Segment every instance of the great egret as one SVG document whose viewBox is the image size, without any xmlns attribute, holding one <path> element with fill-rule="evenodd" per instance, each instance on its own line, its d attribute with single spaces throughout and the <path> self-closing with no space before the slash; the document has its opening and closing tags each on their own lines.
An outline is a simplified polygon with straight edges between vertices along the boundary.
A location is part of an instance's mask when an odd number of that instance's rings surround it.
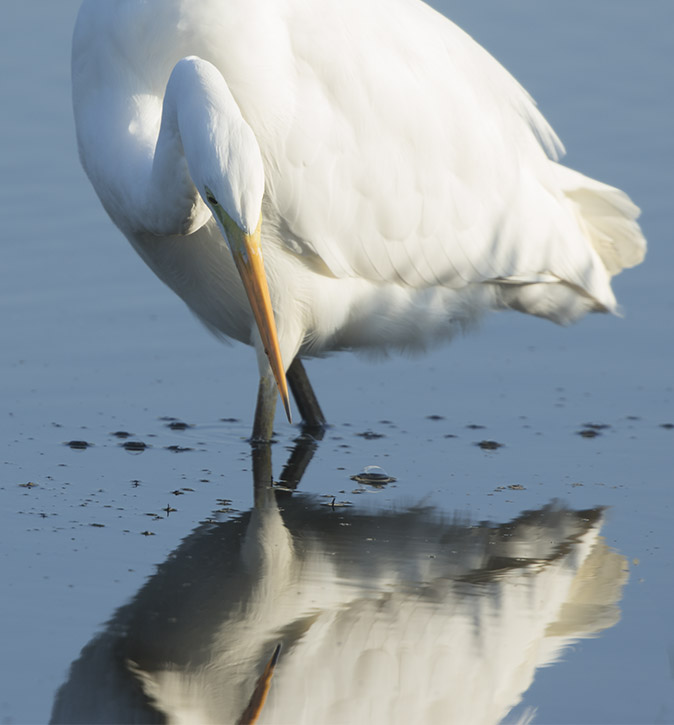
<svg viewBox="0 0 674 725">
<path fill-rule="evenodd" d="M 302 416 L 313 425 L 324 421 L 299 359 L 336 350 L 421 348 L 446 339 L 490 309 L 511 308 L 567 324 L 589 311 L 614 311 L 611 276 L 642 261 L 646 245 L 636 221 L 638 210 L 624 193 L 558 164 L 561 143 L 525 91 L 486 51 L 447 19 L 418 0 L 200 0 L 85 0 L 78 16 L 73 43 L 72 72 L 75 120 L 81 161 L 108 214 L 158 276 L 175 291 L 213 332 L 255 346 L 261 374 L 253 438 L 270 439 L 276 402 L 275 381 L 289 416 L 286 370 Z"/>
</svg>

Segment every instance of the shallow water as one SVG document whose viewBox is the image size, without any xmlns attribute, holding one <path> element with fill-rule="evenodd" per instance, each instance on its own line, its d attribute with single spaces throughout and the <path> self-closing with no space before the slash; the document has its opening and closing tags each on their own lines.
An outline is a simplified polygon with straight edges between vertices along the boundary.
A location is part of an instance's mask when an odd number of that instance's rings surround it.
<svg viewBox="0 0 674 725">
<path fill-rule="evenodd" d="M 671 531 L 674 418 L 671 361 L 674 357 L 671 229 L 672 223 L 672 4 L 615 2 L 493 2 L 445 4 L 447 12 L 505 64 L 532 94 L 567 146 L 569 165 L 627 190 L 643 210 L 642 224 L 651 247 L 645 264 L 615 279 L 624 319 L 596 315 L 567 330 L 511 313 L 491 317 L 478 333 L 425 357 L 372 364 L 347 355 L 309 363 L 309 370 L 332 425 L 316 449 L 297 490 L 280 508 L 289 532 L 333 548 L 340 603 L 360 587 L 369 561 L 389 595 L 450 582 L 434 599 L 434 614 L 457 610 L 456 581 L 471 581 L 470 602 L 481 601 L 474 578 L 489 567 L 470 558 L 464 540 L 470 530 L 486 537 L 539 512 L 522 558 L 543 558 L 531 541 L 556 540 L 564 555 L 536 576 L 531 561 L 522 565 L 549 608 L 503 607 L 492 616 L 476 616 L 471 626 L 482 635 L 483 650 L 462 646 L 460 658 L 480 701 L 491 686 L 487 673 L 514 671 L 526 646 L 538 648 L 525 677 L 502 686 L 504 697 L 484 721 L 496 722 L 521 697 L 508 722 L 533 709 L 537 723 L 674 723 L 673 671 L 674 541 Z M 5 413 L 0 419 L 2 548 L 0 721 L 11 723 L 47 721 L 57 689 L 68 680 L 71 692 L 82 693 L 68 668 L 100 632 L 157 588 L 161 573 L 191 545 L 208 540 L 208 532 L 247 527 L 255 496 L 248 436 L 257 379 L 250 349 L 215 342 L 142 264 L 104 215 L 77 162 L 69 109 L 68 42 L 79 2 L 26 0 L 6 7 L 0 33 L 2 112 L 0 116 L 3 250 L 0 285 L 3 314 L 0 387 Z M 427 527 L 455 525 L 456 561 L 413 545 L 415 537 L 400 525 L 397 542 L 387 530 L 378 557 L 366 540 L 380 538 L 386 520 L 420 504 L 428 513 Z M 553 527 L 545 511 L 585 512 L 606 507 L 581 533 Z M 279 419 L 273 466 L 278 480 L 298 431 Z M 397 480 L 379 489 L 349 479 L 367 465 L 380 465 Z M 602 559 L 592 597 L 578 598 L 590 549 Z M 351 517 L 361 538 L 335 537 L 324 516 Z M 523 573 L 508 561 L 501 567 L 502 605 Z M 595 612 L 558 633 L 571 605 L 582 601 Z M 232 557 L 223 576 L 235 576 L 239 549 L 228 546 L 217 557 Z M 130 440 L 149 445 L 135 454 L 121 447 Z M 426 571 L 418 561 L 436 554 L 436 570 Z M 440 626 L 435 638 L 464 636 Z M 184 431 L 170 428 L 171 418 L 190 424 Z M 483 440 L 504 444 L 492 451 L 478 446 Z M 74 440 L 91 444 L 82 450 L 65 445 Z M 341 554 L 354 560 L 349 578 Z M 292 644 L 281 655 L 291 666 Z M 237 620 L 223 604 L 222 617 Z M 133 615 L 143 626 L 143 609 Z"/>
</svg>

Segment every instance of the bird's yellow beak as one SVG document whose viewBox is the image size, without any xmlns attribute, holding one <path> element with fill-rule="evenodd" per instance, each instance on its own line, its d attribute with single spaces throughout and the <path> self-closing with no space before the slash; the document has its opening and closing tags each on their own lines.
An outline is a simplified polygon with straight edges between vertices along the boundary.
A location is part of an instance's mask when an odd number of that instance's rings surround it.
<svg viewBox="0 0 674 725">
<path fill-rule="evenodd" d="M 254 233 L 246 234 L 224 212 L 221 219 L 226 230 L 231 251 L 250 303 L 261 339 L 283 403 L 288 421 L 292 423 L 290 410 L 288 390 L 284 367 L 280 352 L 276 327 L 264 268 L 260 239 L 261 227 L 261 216 Z"/>
</svg>

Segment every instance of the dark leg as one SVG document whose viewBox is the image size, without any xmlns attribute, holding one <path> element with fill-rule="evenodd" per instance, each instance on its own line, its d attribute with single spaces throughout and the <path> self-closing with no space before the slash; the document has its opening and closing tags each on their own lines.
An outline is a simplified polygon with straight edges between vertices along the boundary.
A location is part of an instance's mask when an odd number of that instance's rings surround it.
<svg viewBox="0 0 674 725">
<path fill-rule="evenodd" d="M 314 429 L 325 428 L 326 420 L 317 399 L 302 363 L 299 357 L 295 357 L 286 374 L 288 383 L 290 387 L 298 409 L 303 420 L 305 428 Z"/>
</svg>

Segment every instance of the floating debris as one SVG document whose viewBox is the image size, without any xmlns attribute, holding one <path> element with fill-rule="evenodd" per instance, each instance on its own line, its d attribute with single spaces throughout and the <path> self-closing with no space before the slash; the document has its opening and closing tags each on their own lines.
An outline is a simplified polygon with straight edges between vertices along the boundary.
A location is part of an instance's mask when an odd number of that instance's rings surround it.
<svg viewBox="0 0 674 725">
<path fill-rule="evenodd" d="M 167 427 L 175 431 L 180 431 L 185 430 L 191 426 L 184 422 L 177 420 L 173 420 L 167 424 Z"/>
<path fill-rule="evenodd" d="M 122 444 L 122 447 L 129 452 L 142 452 L 148 448 L 148 444 L 141 441 L 127 441 Z"/>
<path fill-rule="evenodd" d="M 111 435 L 117 438 L 122 439 L 126 439 L 132 436 L 133 435 L 129 432 L 125 431 L 116 431 L 111 434 Z"/>
<path fill-rule="evenodd" d="M 367 440 L 371 440 L 378 439 L 385 437 L 385 434 L 378 433 L 371 431 L 364 431 L 366 432 L 357 433 L 356 435 L 363 438 Z"/>
<path fill-rule="evenodd" d="M 194 449 L 190 447 L 185 447 L 176 445 L 166 446 L 166 450 L 168 450 L 175 453 L 179 453 L 184 452 L 193 451 Z"/>
<path fill-rule="evenodd" d="M 364 467 L 363 471 L 349 478 L 360 483 L 371 485 L 381 485 L 396 481 L 396 478 L 389 475 L 384 469 L 379 466 L 373 465 L 369 465 Z"/>
<path fill-rule="evenodd" d="M 93 445 L 87 441 L 79 440 L 72 440 L 64 444 L 75 450 L 83 450 Z"/>
<path fill-rule="evenodd" d="M 663 423 L 659 425 L 661 426 L 660 427 L 667 430 L 674 430 L 674 424 L 672 423 Z"/>
<path fill-rule="evenodd" d="M 486 427 L 484 425 L 476 424 L 470 424 L 466 426 L 467 429 L 474 430 L 478 430 L 483 429 Z"/>
<path fill-rule="evenodd" d="M 20 487 L 26 488 L 30 489 L 39 485 L 31 481 L 28 482 L 19 484 Z"/>
<path fill-rule="evenodd" d="M 587 428 L 576 432 L 578 435 L 585 438 L 594 438 L 601 435 L 600 431 L 594 428 Z"/>
<path fill-rule="evenodd" d="M 483 440 L 475 444 L 477 446 L 484 450 L 496 450 L 504 445 L 504 444 L 491 440 Z"/>
<path fill-rule="evenodd" d="M 324 502 L 320 505 L 328 506 L 332 508 L 350 507 L 353 506 L 353 503 L 349 501 L 345 501 L 337 502 L 335 497 L 333 496 L 331 502 Z"/>
<path fill-rule="evenodd" d="M 426 416 L 426 419 L 434 421 L 440 421 L 445 420 L 445 417 L 440 415 L 434 414 Z"/>
<path fill-rule="evenodd" d="M 582 424 L 585 429 L 589 429 L 599 431 L 611 428 L 612 427 L 608 424 L 586 423 Z"/>
<path fill-rule="evenodd" d="M 156 535 L 152 532 L 146 530 L 146 531 L 141 532 L 141 535 L 146 536 L 152 536 Z"/>
</svg>

